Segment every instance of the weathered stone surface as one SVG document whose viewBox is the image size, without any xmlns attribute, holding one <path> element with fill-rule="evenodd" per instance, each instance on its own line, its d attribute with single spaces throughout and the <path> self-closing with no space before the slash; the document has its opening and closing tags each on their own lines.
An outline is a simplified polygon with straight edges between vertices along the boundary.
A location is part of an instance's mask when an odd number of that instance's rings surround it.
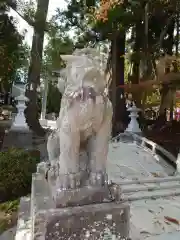
<svg viewBox="0 0 180 240">
<path fill-rule="evenodd" d="M 44 213 L 45 213 L 50 209 L 51 209 L 55 208 L 55 204 L 52 198 L 50 190 L 46 180 L 44 177 L 44 175 L 40 174 L 36 173 L 38 174 L 33 174 L 32 179 L 31 201 L 31 211 L 32 231 L 32 240 L 36 239 L 35 238 L 34 232 L 35 234 L 37 226 L 37 220 L 38 222 L 38 227 L 41 225 L 39 224 L 43 225 L 44 226 L 43 230 L 45 227 L 45 219 L 42 221 L 38 220 L 38 217 L 41 211 Z M 38 232 L 37 230 L 38 234 L 41 234 Z M 44 218 L 45 214 L 43 217 Z M 42 226 L 41 227 L 42 230 Z"/>
<path fill-rule="evenodd" d="M 40 162 L 37 166 L 37 173 L 43 175 L 45 179 L 46 177 L 47 179 L 47 174 L 50 167 L 50 163 L 48 162 Z"/>
<path fill-rule="evenodd" d="M 31 205 L 34 212 L 35 213 L 37 208 L 37 211 L 42 210 L 50 209 L 51 208 L 55 208 L 55 202 L 54 202 L 47 182 L 43 175 L 39 174 L 35 173 L 37 174 L 33 174 L 32 178 L 32 182 L 31 199 Z"/>
<path fill-rule="evenodd" d="M 111 201 L 110 197 L 110 193 L 108 188 L 106 187 L 94 187 L 88 186 L 86 187 L 85 187 L 77 189 L 65 190 L 66 191 L 59 190 L 59 192 L 57 192 L 56 201 L 56 205 L 58 208 L 61 207 L 65 207 L 80 206 L 94 203 L 98 203 L 109 202 Z"/>
<path fill-rule="evenodd" d="M 93 237 L 87 239 L 101 239 L 100 234 L 108 228 L 114 233 L 121 234 L 122 237 L 128 237 L 129 222 L 129 206 L 125 204 L 119 204 L 112 201 L 109 195 L 109 192 L 107 188 L 94 187 L 65 191 L 60 200 L 63 204 L 58 206 L 58 209 L 55 205 L 48 182 L 45 179 L 43 174 L 33 174 L 32 183 L 31 208 L 32 234 L 32 240 L 43 240 L 74 239 L 78 240 L 86 239 L 85 234 L 92 233 Z M 82 205 L 83 206 L 75 206 L 73 205 Z M 65 207 L 67 206 L 74 206 L 74 207 Z"/>
<path fill-rule="evenodd" d="M 112 236 L 121 237 L 120 239 L 127 238 L 129 235 L 129 206 L 125 204 L 107 203 L 100 204 L 89 205 L 78 207 L 62 209 L 57 209 L 49 213 L 47 226 L 46 231 L 45 240 L 59 240 L 61 239 L 66 240 L 70 239 L 75 240 L 80 240 L 84 239 L 97 240 L 104 239 L 106 232 L 109 231 Z"/>
<path fill-rule="evenodd" d="M 80 240 L 84 239 L 97 240 L 104 239 L 107 234 L 112 237 L 108 239 L 113 239 L 113 236 L 119 239 L 128 239 L 129 235 L 129 210 L 130 212 L 129 205 L 125 204 L 107 203 L 100 204 L 86 205 L 85 206 L 69 208 L 59 209 L 51 209 L 44 211 L 38 211 L 36 214 L 34 219 L 33 240 L 66 240 L 70 239 L 75 240 Z"/>
<path fill-rule="evenodd" d="M 24 197 L 22 198 L 21 199 L 20 204 L 18 217 L 17 228 L 16 233 L 15 240 L 32 240 L 32 224 L 31 217 L 30 204 L 31 202 L 29 197 Z"/>
<path fill-rule="evenodd" d="M 83 172 L 79 175 L 73 174 L 66 175 L 56 176 L 56 172 L 52 170 L 52 172 L 49 172 L 48 177 L 48 183 L 54 200 L 57 208 L 62 207 L 87 205 L 88 204 L 96 203 L 109 202 L 111 201 L 110 192 L 107 184 L 105 180 L 104 175 L 100 174 L 95 174 L 94 185 L 93 182 L 90 184 L 91 179 L 88 180 L 88 177 L 84 178 L 84 180 L 83 181 L 81 176 Z M 88 176 L 87 172 L 85 172 L 87 176 Z M 95 178 L 98 177 L 100 178 Z"/>
</svg>

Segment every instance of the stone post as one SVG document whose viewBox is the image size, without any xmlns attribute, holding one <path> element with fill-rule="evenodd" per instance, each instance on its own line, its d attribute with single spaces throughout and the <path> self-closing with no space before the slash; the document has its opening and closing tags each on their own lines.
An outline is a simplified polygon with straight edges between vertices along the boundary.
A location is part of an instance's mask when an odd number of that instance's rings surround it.
<svg viewBox="0 0 180 240">
<path fill-rule="evenodd" d="M 42 103 L 41 114 L 40 123 L 43 125 L 47 125 L 46 116 L 47 99 L 48 93 L 48 79 L 49 78 L 45 77 L 44 82 L 44 87 L 43 92 Z"/>
<path fill-rule="evenodd" d="M 131 119 L 129 124 L 126 130 L 126 132 L 136 133 L 140 133 L 142 132 L 139 126 L 139 124 L 137 120 L 138 116 L 138 112 L 142 111 L 141 110 L 137 108 L 135 104 L 133 102 L 133 106 L 129 108 L 128 109 L 129 113 L 130 111 L 130 115 L 129 115 Z"/>
</svg>

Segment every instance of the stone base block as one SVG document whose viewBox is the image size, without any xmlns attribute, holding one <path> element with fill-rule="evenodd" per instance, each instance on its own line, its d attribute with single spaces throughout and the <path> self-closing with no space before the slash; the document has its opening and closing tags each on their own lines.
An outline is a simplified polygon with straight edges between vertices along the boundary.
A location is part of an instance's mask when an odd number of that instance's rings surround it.
<svg viewBox="0 0 180 240">
<path fill-rule="evenodd" d="M 116 236 L 116 239 L 124 239 L 129 237 L 129 206 L 125 204 L 107 203 L 100 204 L 96 204 L 70 208 L 62 209 L 55 209 L 47 211 L 40 211 L 36 214 L 35 219 L 35 223 L 34 236 L 33 240 L 70 240 L 82 240 L 89 239 L 87 240 L 114 239 Z"/>
<path fill-rule="evenodd" d="M 32 178 L 32 184 L 31 203 L 27 206 L 29 215 L 25 218 L 23 226 L 24 227 L 23 234 L 20 234 L 20 227 L 18 228 L 15 240 L 58 240 L 62 239 L 65 240 L 71 239 L 72 240 L 83 240 L 88 239 L 92 240 L 109 239 L 114 239 L 113 235 L 118 239 L 129 238 L 129 226 L 130 212 L 129 205 L 125 203 L 118 203 L 110 201 L 107 194 L 107 199 L 105 202 L 101 201 L 99 203 L 94 200 L 92 205 L 92 200 L 88 203 L 87 198 L 95 193 L 94 195 L 99 194 L 104 196 L 105 191 L 99 188 L 85 189 L 81 190 L 79 194 L 77 189 L 73 202 L 79 203 L 77 202 L 85 201 L 86 205 L 66 207 L 64 206 L 57 208 L 55 201 L 54 201 L 50 187 L 43 174 L 35 173 Z M 71 196 L 72 192 L 70 191 L 64 195 L 64 199 L 62 202 L 68 201 L 67 198 Z M 18 222 L 22 225 L 23 215 L 22 210 L 20 213 Z M 21 201 L 21 210 L 23 205 Z"/>
<path fill-rule="evenodd" d="M 20 148 L 28 150 L 37 150 L 40 152 L 41 156 L 41 161 L 45 161 L 49 158 L 48 157 L 46 146 L 47 145 L 46 140 L 46 136 L 45 138 L 41 138 L 37 136 L 31 131 L 26 131 L 23 129 L 19 129 L 21 130 L 9 130 L 5 135 L 2 148 L 2 151 L 6 151 L 10 148 L 12 147 L 16 148 Z"/>
<path fill-rule="evenodd" d="M 69 207 L 79 206 L 96 203 L 110 202 L 112 201 L 111 196 L 111 194 L 107 184 L 103 181 L 103 183 L 102 184 L 102 179 L 104 179 L 104 176 L 100 174 L 95 174 L 95 178 L 97 176 L 103 177 L 98 179 L 94 179 L 95 182 L 90 183 L 91 180 L 84 176 L 81 180 L 81 176 L 85 175 L 84 172 L 79 172 L 81 173 L 75 174 L 63 175 L 59 177 L 56 177 L 54 173 L 52 174 L 48 174 L 48 181 L 49 187 L 51 191 L 51 194 L 55 202 L 55 204 L 57 208 Z M 68 186 L 65 190 L 64 186 Z"/>
</svg>

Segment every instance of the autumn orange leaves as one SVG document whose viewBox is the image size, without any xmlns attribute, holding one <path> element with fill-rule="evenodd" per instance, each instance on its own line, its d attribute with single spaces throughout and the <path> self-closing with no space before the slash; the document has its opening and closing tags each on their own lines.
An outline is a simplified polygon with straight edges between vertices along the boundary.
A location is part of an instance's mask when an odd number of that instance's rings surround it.
<svg viewBox="0 0 180 240">
<path fill-rule="evenodd" d="M 108 14 L 109 10 L 110 10 L 116 7 L 117 6 L 122 4 L 124 0 L 101 0 L 99 6 L 97 8 L 96 7 L 94 12 L 95 18 L 97 21 L 101 21 L 105 23 L 107 20 L 108 22 Z"/>
</svg>

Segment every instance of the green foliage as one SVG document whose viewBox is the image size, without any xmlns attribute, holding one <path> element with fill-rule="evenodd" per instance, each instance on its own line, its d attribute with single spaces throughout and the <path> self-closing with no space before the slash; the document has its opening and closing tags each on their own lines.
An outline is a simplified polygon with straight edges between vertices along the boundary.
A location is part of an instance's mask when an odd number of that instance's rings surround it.
<svg viewBox="0 0 180 240">
<path fill-rule="evenodd" d="M 70 30 L 72 26 L 78 28 L 82 30 L 85 26 L 86 27 L 84 23 L 85 17 L 85 2 L 87 1 L 81 0 L 77 1 L 73 0 L 68 1 L 67 10 L 62 10 L 64 11 L 59 10 L 58 13 L 58 19 L 64 20 L 66 21 L 62 21 L 62 22 L 66 28 Z"/>
<path fill-rule="evenodd" d="M 125 58 L 125 63 L 124 76 L 124 82 L 127 83 L 128 83 L 128 79 L 129 69 L 130 64 L 128 60 L 126 59 Z"/>
<path fill-rule="evenodd" d="M 24 47 L 22 43 L 23 38 L 22 37 L 18 32 L 13 21 L 12 17 L 9 17 L 6 13 L 1 15 L 0 16 L 0 67 L 1 91 L 9 91 L 16 74 L 17 69 L 20 68 L 26 59 L 26 55 L 24 53 Z"/>
<path fill-rule="evenodd" d="M 44 51 L 44 61 L 43 65 L 44 71 L 48 71 L 51 74 L 53 70 L 59 70 L 62 66 L 63 63 L 60 57 L 60 55 L 67 54 L 71 54 L 73 50 L 74 46 L 72 39 L 71 39 L 63 28 L 63 27 L 58 25 L 55 20 L 56 19 L 52 18 L 49 24 L 48 41 Z"/>
<path fill-rule="evenodd" d="M 36 6 L 36 1 L 32 0 L 4 0 L 6 1 L 6 5 L 10 7 L 23 19 L 31 26 L 33 27 L 35 26 L 35 22 Z"/>
<path fill-rule="evenodd" d="M 160 103 L 160 99 L 161 101 L 160 96 L 159 90 L 156 90 L 152 92 L 147 94 L 146 106 L 150 107 L 159 105 Z"/>
<path fill-rule="evenodd" d="M 30 49 L 28 45 L 26 44 L 28 43 L 24 43 L 19 46 L 19 57 L 17 61 L 17 67 L 15 75 L 13 79 L 14 81 L 21 82 L 22 80 L 22 78 L 25 82 L 27 81 L 28 73 L 29 64 L 30 54 Z"/>
<path fill-rule="evenodd" d="M 19 197 L 27 195 L 30 192 L 31 188 L 31 183 L 32 173 L 36 171 L 36 164 L 40 161 L 40 157 L 35 154 L 34 153 L 19 149 L 12 148 L 5 152 L 0 152 L 0 202 L 9 200 L 16 199 Z"/>
<path fill-rule="evenodd" d="M 5 202 L 0 204 L 0 234 L 9 229 L 13 227 L 17 222 L 17 215 L 19 204 L 19 199 L 15 199 L 17 200 L 9 201 Z"/>
<path fill-rule="evenodd" d="M 61 95 L 59 91 L 56 86 L 56 83 L 52 83 L 51 79 L 52 77 L 52 72 L 58 70 L 59 70 L 64 66 L 64 62 L 61 59 L 60 55 L 67 54 L 71 54 L 74 48 L 74 44 L 72 39 L 68 36 L 68 34 L 62 25 L 57 24 L 55 17 L 54 19 L 53 17 L 49 23 L 48 42 L 46 46 L 44 51 L 43 68 L 43 73 L 44 77 L 48 77 L 50 79 L 49 84 L 47 102 L 47 113 L 51 113 L 53 112 L 59 114 L 61 98 Z"/>
<path fill-rule="evenodd" d="M 23 15 L 25 19 L 28 19 L 32 21 L 35 21 L 35 17 L 36 9 L 35 2 L 31 0 L 30 1 L 22 0 L 17 0 L 17 5 L 18 11 L 22 12 L 22 16 Z"/>
<path fill-rule="evenodd" d="M 4 212 L 8 214 L 14 212 L 18 210 L 19 203 L 19 199 L 15 199 L 17 200 L 9 201 L 5 202 L 0 204 L 0 211 Z"/>
<path fill-rule="evenodd" d="M 61 101 L 61 95 L 59 91 L 55 85 L 51 83 L 49 83 L 49 88 L 47 102 L 47 113 L 51 113 L 53 112 L 57 114 L 59 114 Z"/>
<path fill-rule="evenodd" d="M 98 39 L 96 35 L 92 34 L 91 29 L 92 31 L 92 25 L 91 27 L 92 19 L 92 15 L 90 12 L 91 7 L 92 7 L 96 4 L 95 0 L 86 1 L 82 0 L 79 1 L 71 0 L 69 1 L 68 2 L 67 9 L 63 10 L 58 9 L 56 14 L 55 16 L 56 20 L 59 25 L 63 26 L 66 32 L 69 32 L 73 30 L 75 37 L 74 35 L 73 42 L 75 43 L 75 47 L 79 48 L 83 48 L 85 46 L 90 43 L 95 43 Z"/>
</svg>

